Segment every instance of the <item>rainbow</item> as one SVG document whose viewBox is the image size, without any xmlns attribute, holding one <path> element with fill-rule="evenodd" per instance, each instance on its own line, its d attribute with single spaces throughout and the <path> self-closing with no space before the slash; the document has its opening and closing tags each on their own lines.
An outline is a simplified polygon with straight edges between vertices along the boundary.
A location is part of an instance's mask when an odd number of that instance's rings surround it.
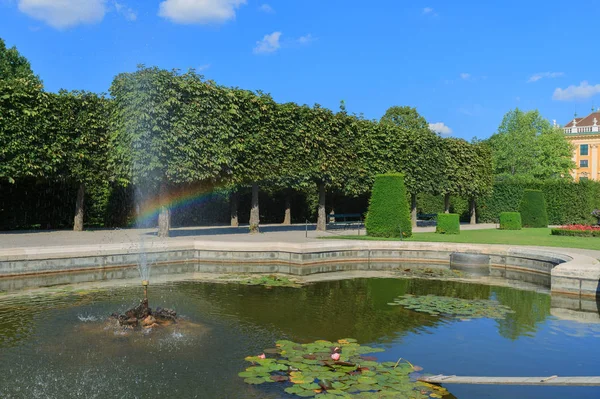
<svg viewBox="0 0 600 399">
<path fill-rule="evenodd" d="M 142 226 L 148 224 L 157 218 L 162 206 L 168 206 L 171 212 L 208 203 L 212 198 L 214 192 L 212 189 L 194 187 L 181 190 L 181 189 L 176 192 L 170 192 L 165 199 L 164 196 L 162 202 L 158 195 L 142 202 L 135 220 L 135 225 Z"/>
</svg>

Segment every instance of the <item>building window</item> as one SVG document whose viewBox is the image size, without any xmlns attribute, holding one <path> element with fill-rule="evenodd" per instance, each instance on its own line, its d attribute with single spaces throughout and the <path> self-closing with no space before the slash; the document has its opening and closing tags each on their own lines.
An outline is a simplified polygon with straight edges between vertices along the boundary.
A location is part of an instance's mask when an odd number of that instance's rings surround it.
<svg viewBox="0 0 600 399">
<path fill-rule="evenodd" d="M 581 160 L 580 163 L 580 168 L 587 168 L 588 166 L 588 160 Z"/>
<path fill-rule="evenodd" d="M 580 155 L 585 156 L 587 156 L 589 151 L 589 145 L 587 144 L 582 144 L 584 145 L 580 145 Z"/>
</svg>

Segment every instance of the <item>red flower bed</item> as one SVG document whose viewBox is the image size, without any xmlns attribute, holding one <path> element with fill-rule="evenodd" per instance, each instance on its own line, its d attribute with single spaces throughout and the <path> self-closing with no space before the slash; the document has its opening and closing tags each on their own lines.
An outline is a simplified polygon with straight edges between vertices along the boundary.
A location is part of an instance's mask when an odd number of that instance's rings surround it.
<svg viewBox="0 0 600 399">
<path fill-rule="evenodd" d="M 600 237 L 600 226 L 582 225 L 567 225 L 557 229 L 552 229 L 551 232 L 552 235 L 562 236 L 581 237 Z"/>
<path fill-rule="evenodd" d="M 587 225 L 575 224 L 577 225 L 571 225 L 563 226 L 559 229 L 567 230 L 576 231 L 600 231 L 600 226 L 595 226 Z"/>
</svg>

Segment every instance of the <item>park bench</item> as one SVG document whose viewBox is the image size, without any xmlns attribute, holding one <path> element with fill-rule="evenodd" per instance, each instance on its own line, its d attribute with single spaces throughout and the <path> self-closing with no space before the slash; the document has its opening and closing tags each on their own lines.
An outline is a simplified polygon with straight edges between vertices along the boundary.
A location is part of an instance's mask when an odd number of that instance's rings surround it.
<svg viewBox="0 0 600 399">
<path fill-rule="evenodd" d="M 430 214 L 418 213 L 417 215 L 417 219 L 420 220 L 433 220 L 437 218 L 437 214 Z"/>
<path fill-rule="evenodd" d="M 341 214 L 329 214 L 327 221 L 328 221 L 327 226 L 329 228 L 344 228 L 342 229 L 351 228 L 358 228 L 362 227 L 363 223 L 363 215 L 359 213 L 345 213 Z"/>
</svg>

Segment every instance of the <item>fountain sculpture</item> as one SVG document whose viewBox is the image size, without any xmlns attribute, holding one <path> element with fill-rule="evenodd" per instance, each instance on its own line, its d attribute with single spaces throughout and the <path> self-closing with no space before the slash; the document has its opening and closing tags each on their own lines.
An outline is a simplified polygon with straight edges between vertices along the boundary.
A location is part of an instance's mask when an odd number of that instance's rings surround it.
<svg viewBox="0 0 600 399">
<path fill-rule="evenodd" d="M 138 270 L 142 279 L 142 284 L 144 291 L 144 297 L 138 306 L 128 310 L 123 314 L 113 313 L 112 317 L 118 320 L 120 326 L 131 328 L 136 328 L 140 327 L 147 328 L 169 325 L 173 324 L 177 322 L 177 315 L 175 311 L 171 309 L 167 309 L 158 307 L 154 310 L 149 307 L 148 294 L 148 289 L 150 277 L 150 267 L 144 246 L 144 242 L 142 238 L 140 249 L 140 260 L 138 263 Z"/>
</svg>

